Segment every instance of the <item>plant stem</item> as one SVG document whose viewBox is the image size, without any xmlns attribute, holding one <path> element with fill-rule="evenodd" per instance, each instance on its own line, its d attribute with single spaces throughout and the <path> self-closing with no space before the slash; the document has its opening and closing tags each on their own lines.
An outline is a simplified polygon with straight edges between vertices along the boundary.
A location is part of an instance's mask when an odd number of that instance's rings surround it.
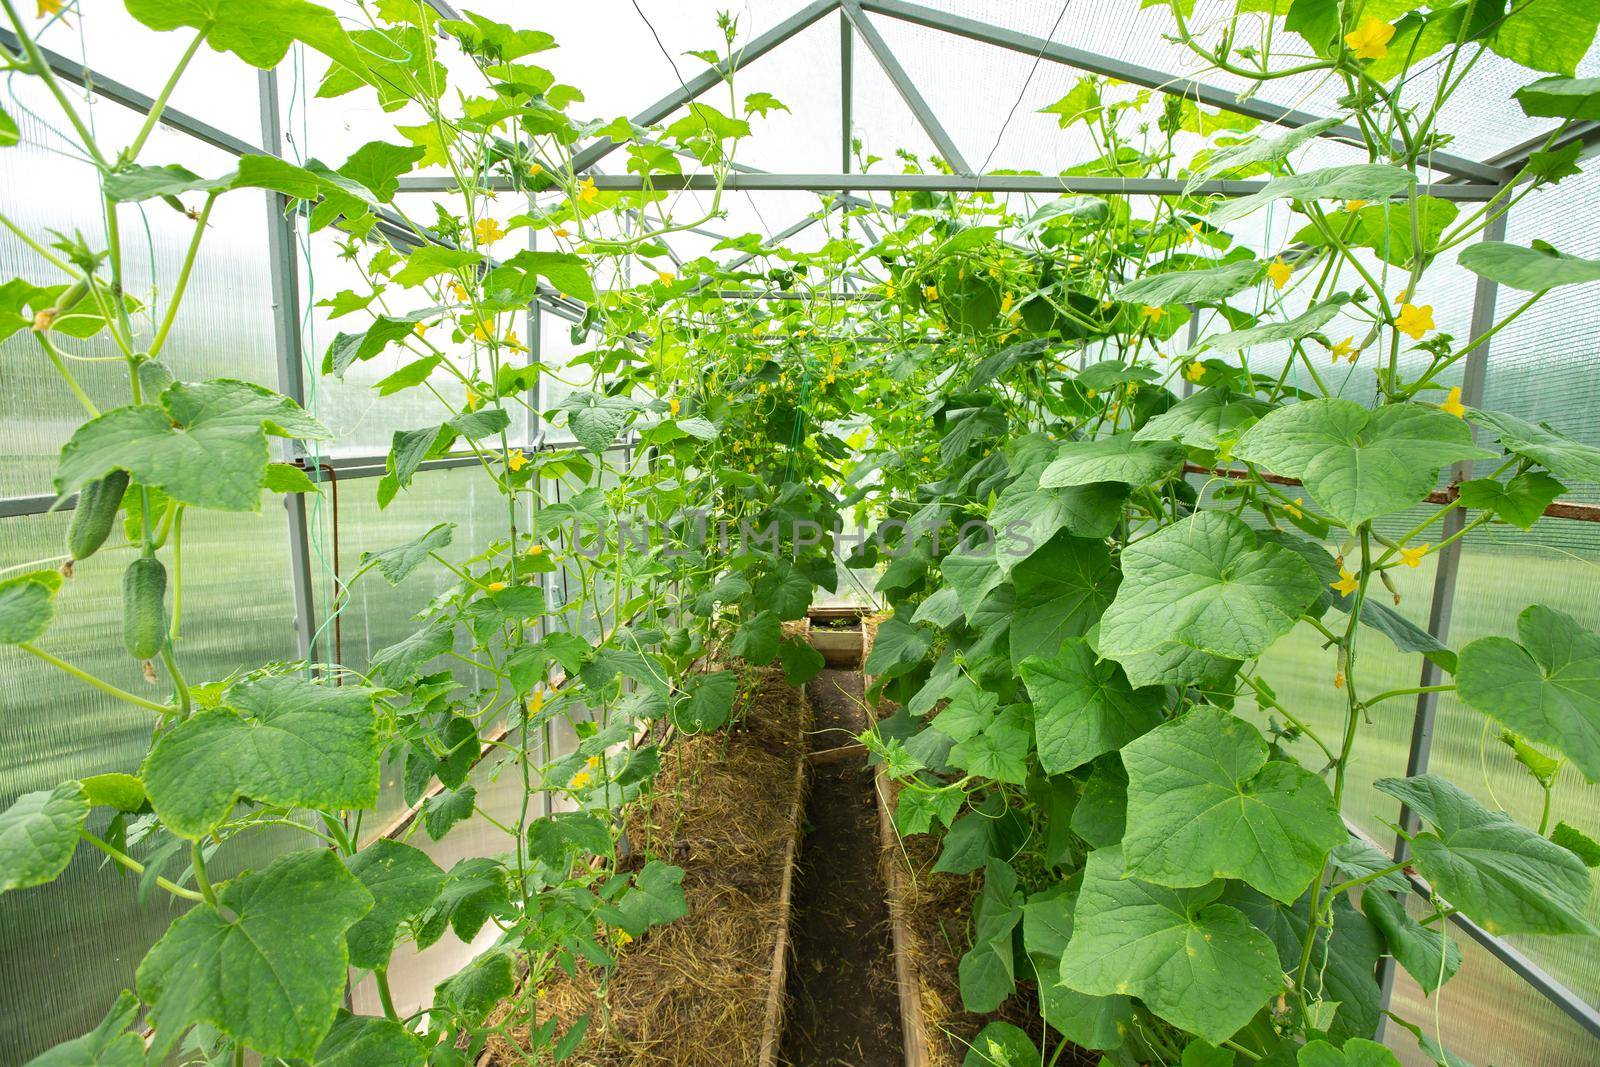
<svg viewBox="0 0 1600 1067">
<path fill-rule="evenodd" d="M 196 881 L 202 895 L 206 902 L 214 906 L 217 902 L 215 890 L 206 871 L 203 853 L 199 841 L 193 841 L 190 848 L 191 859 Z"/>
<path fill-rule="evenodd" d="M 27 642 L 20 642 L 16 647 L 46 662 L 79 680 L 115 698 L 153 712 L 164 717 L 174 714 L 174 708 L 144 699 L 117 687 Z"/>
<path fill-rule="evenodd" d="M 193 235 L 190 242 L 163 319 L 149 347 L 149 357 L 154 358 L 159 354 L 173 325 L 190 277 L 200 243 L 206 229 L 208 219 L 217 197 L 215 192 L 207 197 L 197 217 Z"/>
<path fill-rule="evenodd" d="M 89 843 L 129 870 L 137 874 L 143 874 L 147 868 L 144 864 L 90 833 L 80 829 L 79 834 L 81 839 Z M 173 895 L 185 899 L 198 902 L 204 900 L 202 894 L 178 885 L 164 877 L 156 877 L 156 884 Z"/>
<path fill-rule="evenodd" d="M 376 968 L 372 971 L 382 1008 L 387 1017 L 398 1022 L 400 1018 L 394 1003 L 386 966 Z"/>
<path fill-rule="evenodd" d="M 134 140 L 122 154 L 122 161 L 128 163 L 133 162 L 158 123 L 168 101 L 178 82 L 209 32 L 209 27 L 197 33 L 178 61 L 164 86 L 151 106 L 145 122 Z"/>
<path fill-rule="evenodd" d="M 53 343 L 49 338 L 47 331 L 36 329 L 32 331 L 36 340 L 90 418 L 97 418 L 100 413 L 97 407 L 62 360 Z"/>
</svg>

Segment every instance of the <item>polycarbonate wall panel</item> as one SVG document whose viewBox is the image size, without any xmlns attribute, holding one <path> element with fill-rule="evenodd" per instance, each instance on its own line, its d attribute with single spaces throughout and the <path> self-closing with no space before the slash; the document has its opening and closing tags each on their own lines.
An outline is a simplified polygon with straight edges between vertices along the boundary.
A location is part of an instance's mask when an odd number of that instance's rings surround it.
<svg viewBox="0 0 1600 1067">
<path fill-rule="evenodd" d="M 268 221 L 265 195 L 251 189 L 221 196 L 211 214 L 179 316 L 159 357 L 185 381 L 224 376 L 275 385 L 269 284 L 262 266 Z M 0 153 L 0 186 L 6 190 L 6 214 L 31 235 L 80 232 L 98 249 L 106 243 L 94 168 L 75 156 L 38 116 L 52 114 L 53 104 L 32 79 L 13 77 L 7 107 L 18 120 L 22 142 Z M 0 395 L 0 417 L 7 429 L 0 437 L 0 497 L 49 493 L 57 453 L 86 415 L 29 331 L 19 331 L 0 344 L 7 379 Z M 126 290 L 143 307 L 132 318 L 141 343 L 148 344 L 166 307 L 195 225 L 160 200 L 124 205 L 119 212 Z M 79 341 L 57 332 L 52 335 L 73 374 L 100 409 L 130 402 L 127 367 L 121 360 L 93 361 L 120 354 L 106 335 Z M 142 159 L 178 163 L 203 173 L 221 173 L 233 165 L 226 154 L 164 129 L 152 136 Z M 70 280 L 8 232 L 0 231 L 0 279 L 20 277 L 36 285 L 61 285 Z M 139 129 L 133 112 L 103 101 L 94 108 L 95 127 L 109 145 L 121 145 Z"/>
<path fill-rule="evenodd" d="M 976 0 L 915 0 L 917 4 L 1064 43 L 1099 56 L 1143 66 L 1178 78 L 1191 78 L 1237 93 L 1250 85 L 1242 79 L 1214 70 L 1177 39 L 1177 25 L 1166 6 L 1144 6 L 1129 0 Z M 1510 97 L 1514 89 L 1542 77 L 1490 52 L 1476 61 L 1466 87 L 1446 102 L 1439 128 L 1452 138 L 1445 151 L 1478 160 L 1509 148 L 1554 126 L 1553 120 L 1528 120 Z M 1334 114 L 1345 88 L 1341 81 L 1317 72 L 1266 82 L 1254 95 L 1261 101 L 1318 114 Z M 1186 24 L 1199 41 L 1212 46 L 1237 8 L 1236 0 L 1196 0 Z M 1409 77 L 1403 100 L 1412 107 L 1430 102 L 1444 69 L 1437 61 L 1424 61 Z M 1265 24 L 1262 14 L 1246 16 L 1234 47 L 1262 44 Z M 1275 28 L 1274 53 L 1284 57 L 1307 53 L 1304 43 L 1295 35 L 1284 35 L 1280 17 Z M 981 114 L 993 112 L 992 100 L 977 92 L 960 108 Z M 1577 70 L 1580 77 L 1591 76 L 1600 68 L 1600 50 L 1593 49 Z"/>
<path fill-rule="evenodd" d="M 136 880 L 85 847 L 58 882 L 0 897 L 0 974 L 10 994 L 0 1012 L 0 1062 L 19 1062 L 96 1024 L 175 913 L 160 890 L 141 903 Z M 171 589 L 182 583 L 183 609 L 177 657 L 191 684 L 223 680 L 236 671 L 295 656 L 287 519 L 280 498 L 268 495 L 259 515 L 192 511 L 185 516 L 182 564 L 168 555 Z M 207 225 L 180 314 L 160 356 L 179 379 L 231 377 L 273 386 L 277 381 L 265 256 L 268 219 L 265 194 L 241 190 L 219 198 Z M 0 649 L 0 750 L 6 754 L 0 781 L 0 806 L 65 779 L 94 773 L 136 770 L 155 724 L 150 713 L 109 698 L 16 649 Z M 65 122 L 34 78 L 10 78 L 6 110 L 18 120 L 22 141 L 0 154 L 0 176 L 10 217 L 30 234 L 81 232 L 97 249 L 106 243 L 94 173 L 60 133 Z M 0 449 L 0 496 L 49 495 L 57 454 L 86 415 L 27 331 L 4 342 L 5 388 L 0 391 L 0 420 L 7 426 Z M 108 546 L 78 567 L 57 598 L 55 622 L 38 646 L 133 693 L 163 700 L 169 690 L 147 683 L 121 641 L 121 574 L 132 553 L 117 531 Z M 126 292 L 140 304 L 132 315 L 137 345 L 147 345 L 164 314 L 195 223 L 158 199 L 119 209 Z M 114 75 L 152 93 L 151 74 L 168 41 L 180 50 L 189 38 L 150 35 L 147 49 L 127 49 L 128 19 L 118 5 L 97 6 L 67 37 L 60 21 L 48 31 L 47 44 L 71 56 L 138 64 Z M 251 138 L 257 112 L 255 74 L 202 52 L 196 61 L 197 89 L 180 87 L 174 103 Z M 78 380 L 102 411 L 130 401 L 127 368 L 105 336 L 79 341 L 58 333 L 54 337 Z M 53 566 L 61 562 L 69 512 L 2 519 L 0 567 Z M 181 164 L 201 174 L 221 174 L 235 166 L 231 157 L 164 127 L 154 129 L 140 161 Z M 136 136 L 143 116 L 66 85 L 108 155 Z M 262 863 L 297 839 L 275 830 L 247 836 L 213 859 L 219 877 Z M 9 234 L 0 238 L 0 278 L 20 277 L 39 285 L 65 284 L 66 277 Z M 186 865 L 174 861 L 166 873 L 178 878 Z M 90 829 L 104 829 L 104 815 L 96 815 Z"/>
<path fill-rule="evenodd" d="M 64 876 L 56 883 L 0 896 L 0 983 L 9 991 L 0 1010 L 0 1062 L 19 1063 L 52 1044 L 78 1035 L 96 1024 L 120 989 L 130 985 L 137 962 L 175 914 L 159 889 L 146 904 L 135 899 L 137 881 L 84 846 Z M 295 656 L 286 521 L 282 506 L 269 500 L 260 516 L 196 512 L 185 518 L 182 575 L 184 603 L 177 657 L 191 684 L 224 679 L 234 671 Z M 153 714 L 101 694 L 15 648 L 0 648 L 0 751 L 5 754 L 0 783 L 0 810 L 24 793 L 50 788 L 64 779 L 112 771 L 135 772 L 156 724 Z M 140 665 L 122 649 L 120 576 L 132 554 L 113 543 L 81 564 L 57 597 L 56 620 L 39 647 L 132 692 L 160 701 L 169 690 L 144 682 Z M 0 519 L 7 564 L 59 555 L 68 514 Z M 218 860 L 219 872 L 247 863 L 259 867 L 284 841 L 253 834 Z"/>
<path fill-rule="evenodd" d="M 1457 973 L 1434 998 L 1427 998 L 1411 978 L 1401 970 L 1396 976 L 1392 1011 L 1422 1029 L 1423 1033 L 1468 1064 L 1509 1067 L 1591 1067 L 1596 1061 L 1596 1039 L 1479 945 L 1452 924 L 1449 935 L 1462 951 L 1462 965 Z M 1424 1054 L 1412 1034 L 1390 1021 L 1384 1040 L 1406 1067 L 1435 1067 L 1436 1060 Z"/>
<path fill-rule="evenodd" d="M 79 3 L 63 14 L 31 25 L 43 46 L 155 99 L 197 32 L 188 28 L 170 32 L 154 32 L 133 18 L 121 3 Z M 239 62 L 236 56 L 203 47 L 195 53 L 171 97 L 170 106 L 255 144 L 259 144 L 259 111 L 255 71 Z M 17 9 L 25 19 L 32 15 L 35 4 L 17 3 Z M 66 90 L 75 97 L 81 91 L 69 85 Z"/>
<path fill-rule="evenodd" d="M 1492 342 L 1484 406 L 1536 422 L 1544 422 L 1588 444 L 1600 446 L 1600 306 L 1593 285 L 1578 285 L 1548 290 L 1535 307 L 1502 330 Z M 1564 253 L 1589 258 L 1600 257 L 1600 167 L 1591 158 L 1584 173 L 1532 194 L 1508 215 L 1507 240 L 1524 246 L 1535 240 L 1549 241 Z M 1498 300 L 1498 318 L 1510 316 L 1530 294 L 1502 288 Z M 1576 523 L 1541 523 L 1538 536 L 1561 545 Z M 1581 483 L 1569 486 L 1562 499 L 1600 502 L 1600 487 Z"/>
</svg>

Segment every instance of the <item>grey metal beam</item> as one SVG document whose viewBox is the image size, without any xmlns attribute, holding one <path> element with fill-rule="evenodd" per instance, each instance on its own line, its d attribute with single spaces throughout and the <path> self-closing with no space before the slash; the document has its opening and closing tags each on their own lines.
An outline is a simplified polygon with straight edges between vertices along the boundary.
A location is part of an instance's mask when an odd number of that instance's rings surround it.
<svg viewBox="0 0 1600 1067">
<path fill-rule="evenodd" d="M 753 39 L 729 58 L 702 71 L 634 116 L 632 120 L 635 125 L 648 126 L 653 125 L 724 81 L 729 74 L 758 59 L 804 30 L 838 6 L 838 0 L 815 0 L 771 29 Z M 572 161 L 572 170 L 576 173 L 587 171 L 620 146 L 609 138 L 601 138 L 577 152 Z"/>
<path fill-rule="evenodd" d="M 718 175 L 708 173 L 680 175 L 658 174 L 645 178 L 638 175 L 593 175 L 594 186 L 603 191 L 640 191 L 647 185 L 656 190 L 716 191 L 719 187 L 725 191 L 807 191 L 832 194 L 844 190 L 896 192 L 917 191 L 969 193 L 974 192 L 1013 193 L 1184 196 L 1187 183 L 1180 179 L 1095 177 L 1007 174 L 961 175 L 929 174 L 753 173 Z M 1474 183 L 1436 183 L 1419 187 L 1419 192 L 1439 198 L 1460 201 L 1485 201 L 1495 196 L 1500 186 Z M 1196 185 L 1192 195 L 1245 196 L 1261 190 L 1265 183 L 1252 180 L 1216 180 Z M 454 178 L 445 176 L 401 178 L 401 190 L 411 192 L 439 192 L 454 189 Z M 486 184 L 493 191 L 510 191 L 510 182 L 497 179 Z"/>
<path fill-rule="evenodd" d="M 1241 99 L 1233 92 L 1192 80 L 972 19 L 901 0 L 854 0 L 866 11 L 953 34 L 1097 74 L 1184 97 L 1206 105 L 1286 127 L 1301 127 L 1323 117 L 1253 99 Z M 1509 175 L 1504 169 L 1449 153 L 1431 153 L 1428 164 L 1435 170 L 1478 181 L 1502 183 Z M 1329 130 L 1321 136 L 1364 143 L 1358 130 L 1343 124 Z"/>
<path fill-rule="evenodd" d="M 281 193 L 266 192 L 268 207 L 268 261 L 279 391 L 303 406 L 305 402 L 304 357 L 302 341 L 295 216 L 290 214 L 288 201 Z M 292 592 L 295 609 L 294 624 L 299 655 L 311 664 L 331 657 L 320 655 L 316 640 L 318 628 L 312 571 L 307 498 L 301 493 L 285 493 L 283 503 L 287 513 Z M 275 68 L 257 72 L 262 141 L 276 151 L 281 142 L 280 105 Z M 282 456 L 286 461 L 305 460 L 304 446 L 295 440 L 282 439 Z M 320 473 L 310 469 L 314 464 L 305 463 L 314 480 L 320 481 Z"/>
<path fill-rule="evenodd" d="M 1427 627 L 1429 633 L 1443 643 L 1448 643 L 1463 543 L 1458 536 L 1465 525 L 1464 508 L 1454 508 L 1445 516 L 1439 536 L 1444 546 L 1438 553 Z M 1440 693 L 1424 691 L 1417 696 L 1406 770 L 1407 777 L 1428 772 Z M 1463 366 L 1462 403 L 1476 407 L 1482 404 L 1490 345 L 1487 340 L 1470 351 Z M 1487 277 L 1477 277 L 1470 330 L 1472 339 L 1480 338 L 1493 328 L 1498 285 Z M 1408 834 L 1414 834 L 1420 826 L 1419 816 L 1403 803 L 1400 812 L 1401 833 L 1396 838 L 1392 854 L 1401 862 L 1409 856 Z M 1381 1006 L 1386 1009 L 1392 998 L 1396 964 L 1392 956 L 1381 960 L 1378 976 L 1381 992 Z M 1438 686 L 1443 678 L 1441 667 L 1424 657 L 1419 684 L 1424 687 Z M 1500 241 L 1505 237 L 1506 217 L 1503 213 L 1485 228 L 1483 240 Z M 1473 462 L 1463 461 L 1452 466 L 1449 479 L 1455 484 L 1473 477 Z M 1380 1015 L 1379 1035 L 1383 1034 L 1385 1016 Z"/>
<path fill-rule="evenodd" d="M 91 91 L 98 96 L 148 116 L 155 103 L 154 98 L 47 48 L 39 45 L 39 51 L 51 69 L 58 77 Z M 159 122 L 233 155 L 262 154 L 263 149 L 169 105 L 164 109 Z M 0 28 L 0 43 L 13 52 L 19 50 L 21 45 L 14 33 Z"/>
<path fill-rule="evenodd" d="M 1583 146 L 1583 155 L 1591 154 L 1600 143 L 1600 121 L 1585 120 L 1572 123 L 1553 138 L 1549 133 L 1530 138 L 1515 146 L 1490 158 L 1486 163 L 1499 167 L 1512 174 L 1521 169 L 1535 152 L 1556 150 L 1576 142 Z"/>
<path fill-rule="evenodd" d="M 973 171 L 950 136 L 908 75 L 876 26 L 864 12 L 858 0 L 841 0 L 841 11 L 845 14 L 945 161 L 958 173 L 969 174 Z"/>
</svg>

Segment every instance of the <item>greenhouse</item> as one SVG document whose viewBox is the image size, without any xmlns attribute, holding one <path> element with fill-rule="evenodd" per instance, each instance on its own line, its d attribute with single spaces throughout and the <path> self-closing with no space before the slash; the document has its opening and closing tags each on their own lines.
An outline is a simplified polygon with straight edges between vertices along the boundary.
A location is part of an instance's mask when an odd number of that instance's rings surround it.
<svg viewBox="0 0 1600 1067">
<path fill-rule="evenodd" d="M 474 0 L 0 0 L 0 668 L 0 1065 L 383 1067 L 1581 1067 L 1600 1051 L 1600 3 L 1571 0 Z"/>
</svg>

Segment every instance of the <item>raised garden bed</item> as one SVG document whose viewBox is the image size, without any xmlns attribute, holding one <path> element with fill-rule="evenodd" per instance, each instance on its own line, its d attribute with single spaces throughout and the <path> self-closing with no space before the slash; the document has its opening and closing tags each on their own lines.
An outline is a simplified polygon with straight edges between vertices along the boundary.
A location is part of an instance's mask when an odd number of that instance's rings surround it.
<svg viewBox="0 0 1600 1067">
<path fill-rule="evenodd" d="M 585 963 L 543 990 L 536 1005 L 541 1020 L 555 1015 L 564 1029 L 587 1013 L 591 1026 L 567 1063 L 583 1067 L 713 1067 L 773 1064 L 781 1025 L 790 889 L 804 795 L 807 739 L 812 715 L 804 694 L 787 683 L 779 669 L 744 670 L 734 720 L 727 730 L 702 736 L 680 735 L 665 757 L 653 790 L 623 811 L 630 865 L 657 856 L 682 868 L 689 914 L 621 947 L 612 973 Z M 508 1066 L 525 1062 L 508 1042 L 492 1043 L 485 1064 Z"/>
</svg>

